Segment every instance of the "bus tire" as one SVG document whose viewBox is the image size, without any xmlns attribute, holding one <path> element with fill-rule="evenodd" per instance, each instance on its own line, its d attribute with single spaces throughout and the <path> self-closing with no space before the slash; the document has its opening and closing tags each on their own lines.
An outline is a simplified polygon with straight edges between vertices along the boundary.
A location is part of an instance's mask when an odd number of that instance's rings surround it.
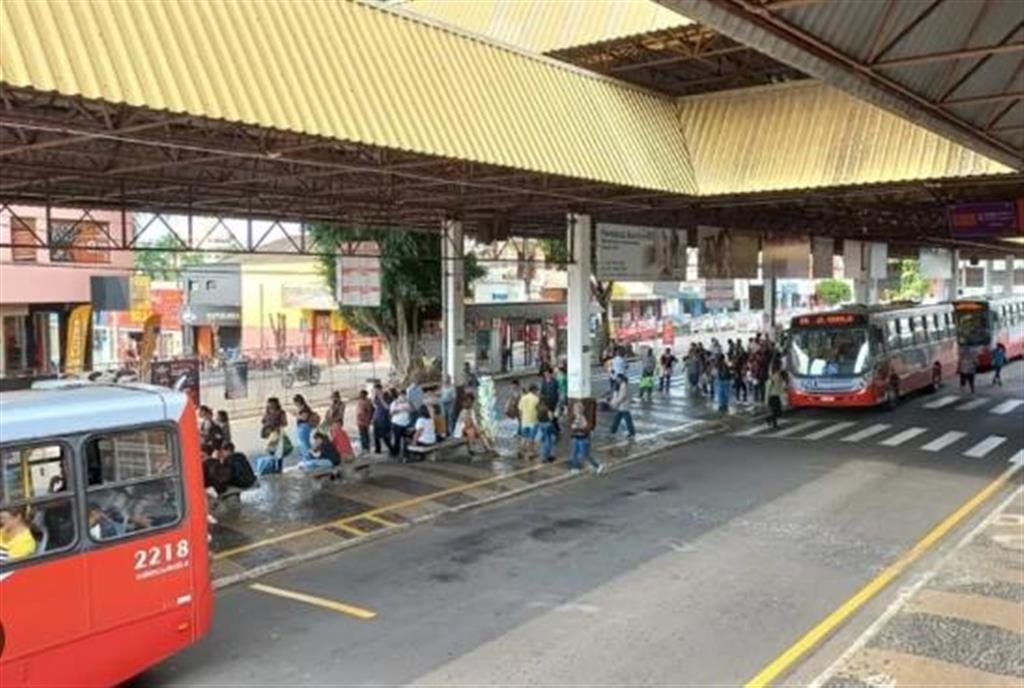
<svg viewBox="0 0 1024 688">
<path fill-rule="evenodd" d="M 937 392 L 941 386 L 942 382 L 942 369 L 940 363 L 934 363 L 932 371 L 932 379 L 930 389 L 931 392 Z"/>
<path fill-rule="evenodd" d="M 894 410 L 898 405 L 900 398 L 899 381 L 893 378 L 889 383 L 886 394 L 886 407 L 890 410 Z"/>
</svg>

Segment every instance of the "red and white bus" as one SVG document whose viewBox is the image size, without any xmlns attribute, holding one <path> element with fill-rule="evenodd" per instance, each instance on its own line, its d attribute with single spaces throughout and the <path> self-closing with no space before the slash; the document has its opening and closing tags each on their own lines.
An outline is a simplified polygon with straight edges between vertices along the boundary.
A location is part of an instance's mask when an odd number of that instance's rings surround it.
<svg viewBox="0 0 1024 688">
<path fill-rule="evenodd" d="M 943 378 L 956 374 L 958 350 L 951 304 L 923 305 L 857 306 L 834 312 L 797 316 L 791 322 L 789 355 L 789 401 L 793 407 L 824 406 L 873 406 L 884 403 L 894 406 L 902 395 L 927 387 L 938 388 Z"/>
<path fill-rule="evenodd" d="M 0 394 L 0 686 L 110 686 L 119 684 L 202 637 L 210 627 L 213 602 L 207 547 L 207 520 L 195 410 L 185 394 L 154 386 L 56 382 L 35 389 Z"/>
<path fill-rule="evenodd" d="M 1008 359 L 1024 355 L 1024 296 L 1012 296 L 974 299 L 968 298 L 957 300 L 954 305 L 958 342 L 961 347 L 969 347 L 977 351 L 977 363 L 979 368 L 986 369 L 991 367 L 993 351 L 998 343 L 1002 343 L 1006 349 Z"/>
</svg>

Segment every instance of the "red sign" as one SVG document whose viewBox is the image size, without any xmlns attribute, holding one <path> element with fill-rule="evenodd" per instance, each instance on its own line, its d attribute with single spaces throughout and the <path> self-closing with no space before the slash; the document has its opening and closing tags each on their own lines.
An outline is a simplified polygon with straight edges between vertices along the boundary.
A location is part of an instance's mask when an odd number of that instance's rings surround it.
<svg viewBox="0 0 1024 688">
<path fill-rule="evenodd" d="M 666 346 L 674 346 L 675 342 L 675 330 L 674 323 L 667 319 L 663 324 L 662 343 Z"/>
</svg>

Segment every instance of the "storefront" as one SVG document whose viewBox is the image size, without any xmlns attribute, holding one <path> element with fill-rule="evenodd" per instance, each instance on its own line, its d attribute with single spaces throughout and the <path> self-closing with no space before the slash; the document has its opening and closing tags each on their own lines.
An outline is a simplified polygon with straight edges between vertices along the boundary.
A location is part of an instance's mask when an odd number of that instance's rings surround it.
<svg viewBox="0 0 1024 688">
<path fill-rule="evenodd" d="M 542 361 L 556 363 L 566 350 L 566 308 L 564 303 L 540 302 L 520 303 L 489 303 L 471 304 L 466 307 L 467 341 L 473 348 L 468 352 L 478 371 L 485 373 L 497 373 L 538 368 Z"/>
</svg>

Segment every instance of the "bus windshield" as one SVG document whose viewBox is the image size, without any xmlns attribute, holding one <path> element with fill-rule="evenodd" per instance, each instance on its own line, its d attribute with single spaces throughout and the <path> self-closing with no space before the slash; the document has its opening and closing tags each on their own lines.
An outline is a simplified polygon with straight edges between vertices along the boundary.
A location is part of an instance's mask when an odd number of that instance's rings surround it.
<svg viewBox="0 0 1024 688">
<path fill-rule="evenodd" d="M 958 344 L 968 346 L 981 346 L 989 344 L 990 335 L 988 310 L 961 310 L 956 313 L 956 321 Z"/>
<path fill-rule="evenodd" d="M 866 372 L 869 366 L 870 346 L 867 328 L 809 328 L 791 330 L 791 360 L 794 373 L 799 376 L 820 377 L 839 377 L 860 375 Z"/>
</svg>

